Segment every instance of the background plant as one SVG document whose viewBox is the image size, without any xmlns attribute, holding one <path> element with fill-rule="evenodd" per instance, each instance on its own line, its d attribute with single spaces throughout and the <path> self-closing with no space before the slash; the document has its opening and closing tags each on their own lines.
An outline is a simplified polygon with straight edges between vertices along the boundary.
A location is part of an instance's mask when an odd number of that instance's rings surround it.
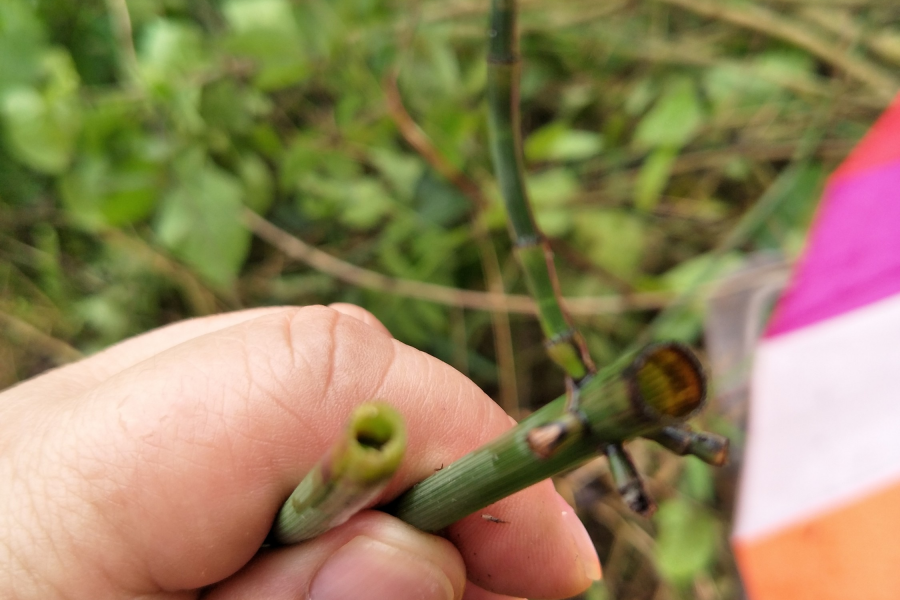
<svg viewBox="0 0 900 600">
<path fill-rule="evenodd" d="M 484 99 L 486 1 L 213 0 L 4 0 L 0 5 L 0 381 L 4 386 L 138 332 L 181 318 L 256 305 L 351 301 L 367 306 L 401 339 L 458 367 L 518 417 L 562 392 L 562 379 L 546 359 L 537 322 L 521 301 L 479 295 L 482 311 L 452 289 L 524 292 L 489 167 Z M 747 211 L 767 192 L 774 212 L 765 223 L 716 260 L 717 269 L 733 268 L 761 249 L 796 256 L 825 175 L 855 143 L 899 87 L 900 9 L 879 0 L 778 1 L 730 4 L 699 0 L 530 2 L 522 2 L 523 118 L 529 182 L 538 221 L 551 239 L 564 294 L 595 299 L 573 315 L 597 363 L 607 364 L 632 342 L 673 295 L 690 286 Z M 559 481 L 590 526 L 606 568 L 606 585 L 590 592 L 590 598 L 738 598 L 738 584 L 725 542 L 732 492 L 697 461 L 674 460 L 637 443 L 632 450 L 661 506 L 653 522 L 632 519 L 611 490 L 602 462 L 591 463 Z M 694 343 L 701 342 L 703 306 L 691 304 L 663 333 Z M 297 261 L 299 250 L 263 226 L 268 223 L 344 262 Z M 389 293 L 375 273 L 412 282 Z M 709 415 L 708 427 L 728 431 L 729 420 Z M 798 161 L 798 145 L 815 136 Z"/>
</svg>

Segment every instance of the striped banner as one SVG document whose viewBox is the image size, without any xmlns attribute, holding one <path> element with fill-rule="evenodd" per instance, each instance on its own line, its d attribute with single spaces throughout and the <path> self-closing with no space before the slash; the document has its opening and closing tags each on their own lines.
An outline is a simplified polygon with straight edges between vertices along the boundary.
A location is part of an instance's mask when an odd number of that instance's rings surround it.
<svg viewBox="0 0 900 600">
<path fill-rule="evenodd" d="M 804 254 L 757 350 L 752 378 L 749 434 L 733 543 L 750 600 L 900 600 L 900 95 L 828 181 Z"/>
</svg>

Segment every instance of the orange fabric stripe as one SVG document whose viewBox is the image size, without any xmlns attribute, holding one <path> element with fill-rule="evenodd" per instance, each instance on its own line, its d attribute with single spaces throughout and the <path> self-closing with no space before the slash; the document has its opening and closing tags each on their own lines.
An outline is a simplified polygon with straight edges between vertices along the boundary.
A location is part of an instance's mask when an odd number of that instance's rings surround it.
<svg viewBox="0 0 900 600">
<path fill-rule="evenodd" d="M 791 526 L 771 535 L 751 540 L 734 540 L 735 551 L 750 600 L 900 600 L 900 483 L 854 502 L 804 523 Z"/>
</svg>

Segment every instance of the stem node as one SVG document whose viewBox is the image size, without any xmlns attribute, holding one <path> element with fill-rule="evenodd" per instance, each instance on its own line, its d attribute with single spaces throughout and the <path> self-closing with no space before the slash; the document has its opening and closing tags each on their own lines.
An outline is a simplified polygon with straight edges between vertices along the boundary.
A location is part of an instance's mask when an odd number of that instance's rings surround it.
<svg viewBox="0 0 900 600">
<path fill-rule="evenodd" d="M 540 459 L 548 459 L 561 449 L 567 442 L 585 430 L 585 418 L 576 412 L 567 410 L 560 418 L 550 423 L 533 428 L 526 434 L 526 440 L 531 451 Z"/>
<path fill-rule="evenodd" d="M 610 469 L 615 486 L 623 501 L 632 511 L 645 517 L 649 517 L 655 512 L 656 504 L 646 491 L 635 466 L 621 443 L 613 443 L 607 445 L 604 450 L 609 460 Z"/>
<path fill-rule="evenodd" d="M 713 466 L 722 466 L 727 462 L 730 444 L 728 438 L 709 432 L 696 432 L 686 425 L 669 426 L 646 436 L 678 455 L 692 455 Z"/>
</svg>

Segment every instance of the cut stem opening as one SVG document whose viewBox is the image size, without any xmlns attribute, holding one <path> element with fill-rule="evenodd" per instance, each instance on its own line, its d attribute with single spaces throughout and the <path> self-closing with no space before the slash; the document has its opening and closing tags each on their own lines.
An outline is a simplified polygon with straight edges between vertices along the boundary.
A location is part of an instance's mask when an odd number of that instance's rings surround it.
<svg viewBox="0 0 900 600">
<path fill-rule="evenodd" d="M 631 379 L 636 392 L 635 399 L 647 416 L 663 421 L 670 420 L 684 420 L 703 406 L 706 394 L 705 377 L 701 366 L 689 348 L 677 342 L 667 342 L 650 346 L 642 351 L 634 361 L 631 371 Z"/>
</svg>

